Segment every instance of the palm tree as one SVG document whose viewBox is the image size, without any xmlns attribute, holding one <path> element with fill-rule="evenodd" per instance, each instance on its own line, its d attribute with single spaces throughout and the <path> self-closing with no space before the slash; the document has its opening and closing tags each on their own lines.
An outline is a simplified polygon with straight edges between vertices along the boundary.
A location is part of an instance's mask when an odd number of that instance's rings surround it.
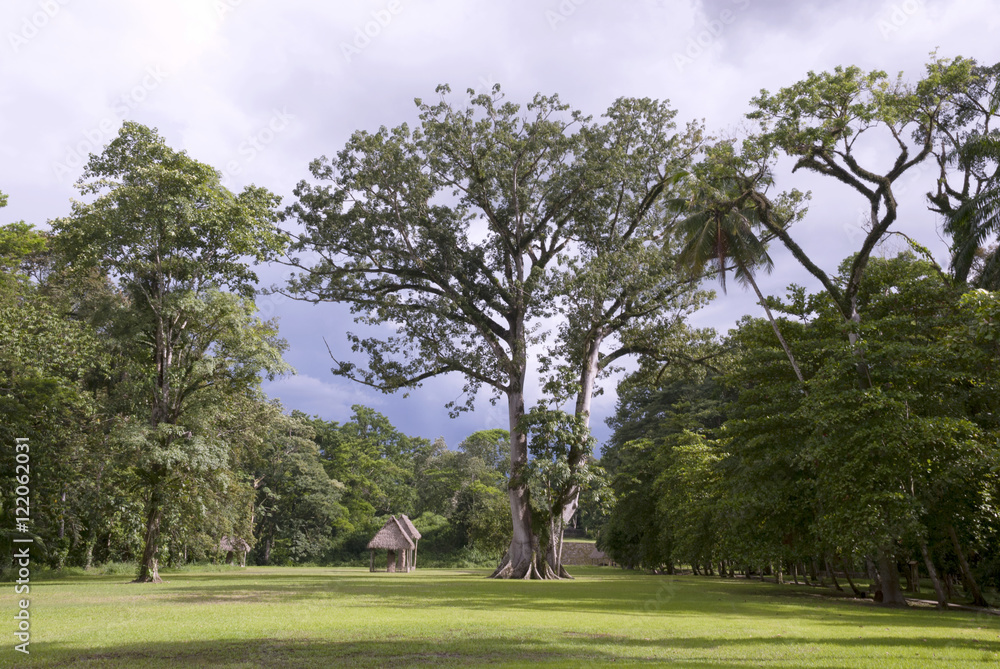
<svg viewBox="0 0 1000 669">
<path fill-rule="evenodd" d="M 979 135 L 971 138 L 961 147 L 959 161 L 970 166 L 974 164 L 993 166 L 992 174 L 978 181 L 976 192 L 957 198 L 961 204 L 947 212 L 944 229 L 952 238 L 952 272 L 957 280 L 966 282 L 973 273 L 972 283 L 977 287 L 993 290 L 1000 289 L 1000 250 L 995 246 L 986 249 L 986 244 L 1000 233 L 1000 138 L 988 135 Z"/>
<path fill-rule="evenodd" d="M 707 159 L 696 168 L 693 191 L 685 203 L 687 214 L 676 223 L 684 243 L 679 260 L 688 265 L 693 275 L 704 275 L 707 267 L 718 276 L 725 294 L 727 272 L 732 271 L 738 282 L 753 289 L 800 383 L 805 387 L 805 379 L 753 275 L 759 268 L 770 274 L 774 264 L 767 252 L 767 243 L 754 233 L 760 225 L 757 209 L 751 196 L 754 188 L 769 185 L 769 173 L 763 167 L 748 177 L 733 168 L 741 163 L 744 168 L 747 163 L 735 154 L 731 145 L 725 142 L 709 149 Z M 796 206 L 786 207 L 786 223 L 802 215 Z"/>
<path fill-rule="evenodd" d="M 995 243 L 1000 229 L 1000 132 L 994 126 L 1000 118 L 1000 63 L 989 66 L 976 66 L 973 70 L 974 77 L 968 88 L 957 96 L 953 122 L 941 130 L 940 149 L 935 154 L 940 171 L 936 192 L 928 194 L 932 209 L 944 217 L 944 230 L 951 238 L 951 271 L 956 281 L 991 290 L 1000 289 L 1000 254 Z"/>
</svg>

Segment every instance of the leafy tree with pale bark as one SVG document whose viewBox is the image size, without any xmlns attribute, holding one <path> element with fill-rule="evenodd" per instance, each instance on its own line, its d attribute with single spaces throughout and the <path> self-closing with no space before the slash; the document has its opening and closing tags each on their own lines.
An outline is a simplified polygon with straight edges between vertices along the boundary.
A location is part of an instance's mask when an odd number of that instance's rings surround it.
<svg viewBox="0 0 1000 669">
<path fill-rule="evenodd" d="M 130 424 L 130 437 L 138 459 L 137 469 L 146 491 L 145 538 L 137 581 L 156 581 L 161 522 L 165 505 L 184 482 L 227 466 L 227 443 L 220 435 L 196 430 L 197 416 L 205 413 L 201 403 L 221 394 L 249 392 L 259 384 L 259 373 L 276 374 L 288 369 L 280 358 L 284 343 L 277 339 L 275 325 L 258 320 L 252 299 L 256 278 L 247 261 L 265 262 L 283 249 L 286 241 L 275 226 L 277 197 L 252 185 L 236 196 L 221 185 L 218 171 L 168 147 L 155 130 L 128 121 L 101 154 L 92 156 L 77 187 L 92 200 L 74 202 L 71 216 L 53 221 L 56 251 L 70 270 L 83 272 L 95 267 L 107 273 L 121 290 L 127 302 L 115 318 L 125 326 L 126 348 L 142 369 L 143 418 Z"/>
<path fill-rule="evenodd" d="M 616 171 L 626 164 L 627 150 L 611 151 L 611 134 L 553 97 L 537 96 L 525 108 L 506 102 L 496 87 L 491 94 L 471 94 L 465 108 L 455 107 L 444 98 L 434 105 L 418 101 L 420 125 L 356 133 L 334 160 L 319 159 L 311 167 L 318 184 L 301 183 L 296 191 L 299 200 L 290 212 L 305 228 L 294 248 L 318 252 L 320 260 L 303 270 L 292 278 L 287 291 L 304 300 L 349 302 L 362 325 L 395 324 L 396 335 L 350 336 L 354 350 L 368 359 L 364 368 L 351 361 L 340 362 L 333 372 L 389 392 L 416 387 L 427 378 L 454 372 L 465 377 L 465 403 L 450 402 L 453 411 L 471 408 L 476 392 L 484 386 L 507 399 L 511 448 L 509 495 L 514 537 L 496 576 L 521 578 L 544 577 L 547 546 L 539 545 L 531 527 L 529 492 L 521 472 L 528 463 L 527 439 L 519 424 L 524 412 L 525 378 L 532 360 L 531 349 L 545 333 L 534 328 L 560 306 L 552 301 L 552 278 L 562 256 L 575 257 L 575 244 L 593 223 L 597 200 L 617 182 Z M 645 172 L 644 193 L 630 198 L 630 209 L 661 190 L 666 173 Z M 642 116 L 623 111 L 622 122 L 633 117 L 637 128 L 645 128 Z"/>
<path fill-rule="evenodd" d="M 685 319 L 710 298 L 677 260 L 678 240 L 668 224 L 673 213 L 666 203 L 677 198 L 703 141 L 703 128 L 694 122 L 678 132 L 675 121 L 676 113 L 667 102 L 647 99 L 620 99 L 605 113 L 606 122 L 591 130 L 586 155 L 591 164 L 606 168 L 597 174 L 598 185 L 573 229 L 573 244 L 552 276 L 553 301 L 564 317 L 541 368 L 549 377 L 545 387 L 555 403 L 573 398 L 575 417 L 588 429 L 593 398 L 602 392 L 598 381 L 616 370 L 623 359 L 638 356 L 662 362 L 685 356 L 690 333 Z M 562 544 L 561 531 L 579 510 L 580 489 L 575 484 L 565 490 L 566 498 L 558 502 L 564 516 L 558 525 L 560 536 L 552 536 L 547 558 L 550 564 L 557 563 Z M 571 478 L 586 465 L 591 449 L 574 447 L 567 453 Z M 560 564 L 559 576 L 569 576 Z"/>
</svg>

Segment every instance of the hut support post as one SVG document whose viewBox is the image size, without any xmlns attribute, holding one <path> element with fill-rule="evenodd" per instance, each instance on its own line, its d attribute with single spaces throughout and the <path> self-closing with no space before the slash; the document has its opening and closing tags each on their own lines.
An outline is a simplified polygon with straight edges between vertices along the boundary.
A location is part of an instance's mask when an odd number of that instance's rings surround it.
<svg viewBox="0 0 1000 669">
<path fill-rule="evenodd" d="M 374 572 L 375 570 L 374 555 L 374 550 L 370 550 L 370 572 Z"/>
</svg>

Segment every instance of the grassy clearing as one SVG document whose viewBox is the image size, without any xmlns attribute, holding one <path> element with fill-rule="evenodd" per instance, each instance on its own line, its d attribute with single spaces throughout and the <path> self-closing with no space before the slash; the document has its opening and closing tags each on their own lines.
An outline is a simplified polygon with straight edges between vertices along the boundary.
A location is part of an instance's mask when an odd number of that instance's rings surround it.
<svg viewBox="0 0 1000 669">
<path fill-rule="evenodd" d="M 880 610 L 865 602 L 832 597 L 817 589 L 695 577 L 646 576 L 608 568 L 577 568 L 574 582 L 501 582 L 485 579 L 488 570 L 425 570 L 399 575 L 335 568 L 251 568 L 221 572 L 166 572 L 161 585 L 129 585 L 122 576 L 75 576 L 32 584 L 32 653 L 28 662 L 12 649 L 11 635 L 0 653 L 0 665 L 44 667 L 270 667 L 526 666 L 585 667 L 630 663 L 687 667 L 994 667 L 1000 665 L 1000 617 L 959 611 L 939 612 L 933 609 Z M 5 583 L 1 604 L 7 621 L 14 610 L 13 586 Z"/>
</svg>

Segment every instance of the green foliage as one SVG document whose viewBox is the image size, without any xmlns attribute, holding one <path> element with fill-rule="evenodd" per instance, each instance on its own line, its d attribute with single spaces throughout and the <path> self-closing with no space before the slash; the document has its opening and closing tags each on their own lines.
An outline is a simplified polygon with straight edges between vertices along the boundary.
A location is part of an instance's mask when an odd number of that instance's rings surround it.
<svg viewBox="0 0 1000 669">
<path fill-rule="evenodd" d="M 684 472 L 680 453 L 683 449 L 704 450 L 706 459 L 715 459 L 717 450 L 708 437 L 723 423 L 723 395 L 714 375 L 689 371 L 654 378 L 642 370 L 626 378 L 619 387 L 619 404 L 615 415 L 609 422 L 614 429 L 611 441 L 605 448 L 602 461 L 607 468 L 616 503 L 600 529 L 599 545 L 621 565 L 671 570 L 679 562 L 695 562 L 718 553 L 713 541 L 724 532 L 717 517 L 703 524 L 704 516 L 712 515 L 705 500 L 717 501 L 718 489 L 694 480 L 694 476 L 711 478 L 715 474 L 691 467 Z M 699 498 L 697 508 L 690 503 L 693 498 Z"/>
<path fill-rule="evenodd" d="M 491 429 L 474 432 L 459 443 L 458 448 L 469 456 L 480 460 L 486 468 L 498 471 L 506 478 L 509 472 L 510 458 L 510 436 L 508 430 L 498 429 Z"/>
<path fill-rule="evenodd" d="M 415 457 L 430 448 L 428 440 L 405 436 L 393 426 L 387 417 L 368 407 L 354 405 L 352 419 L 343 424 L 327 423 L 317 418 L 311 419 L 324 467 L 331 478 L 344 483 L 345 489 L 341 503 L 349 510 L 344 529 L 349 530 L 358 527 L 368 527 L 374 517 L 402 513 L 409 515 L 414 513 L 417 498 L 414 479 Z"/>
<path fill-rule="evenodd" d="M 564 521 L 562 512 L 570 489 L 578 489 L 609 506 L 614 500 L 606 482 L 603 469 L 590 461 L 595 440 L 590 433 L 585 417 L 567 414 L 561 411 L 536 407 L 526 414 L 522 422 L 522 428 L 529 439 L 528 446 L 532 457 L 523 472 L 530 495 L 533 528 L 541 546 L 547 546 L 551 537 L 561 537 Z M 550 566 L 557 569 L 558 564 Z"/>
<path fill-rule="evenodd" d="M 155 130 L 127 120 L 118 135 L 100 155 L 92 156 L 78 185 L 81 194 L 97 196 L 93 202 L 74 202 L 72 216 L 52 222 L 57 238 L 56 246 L 75 268 L 98 266 L 119 279 L 136 301 L 149 302 L 150 307 L 174 291 L 198 290 L 205 283 L 227 288 L 246 296 L 252 295 L 256 276 L 246 264 L 247 257 L 261 263 L 282 251 L 287 240 L 275 227 L 278 198 L 265 190 L 251 185 L 237 196 L 222 187 L 218 171 L 166 146 Z"/>
<path fill-rule="evenodd" d="M 738 155 L 731 141 L 719 143 L 706 149 L 706 159 L 694 166 L 691 182 L 683 200 L 682 217 L 675 225 L 684 242 L 678 258 L 697 276 L 704 274 L 706 267 L 711 267 L 711 273 L 719 278 L 725 292 L 727 271 L 733 270 L 740 284 L 749 285 L 757 268 L 771 273 L 773 262 L 767 251 L 767 240 L 757 236 L 763 224 L 758 204 L 751 197 L 752 191 L 745 189 L 735 174 L 748 172 L 760 167 L 752 165 L 752 157 L 746 152 Z M 809 196 L 796 190 L 778 196 L 774 208 L 775 224 L 783 229 L 805 217 L 804 202 Z M 768 170 L 761 170 L 760 178 L 756 180 L 756 188 L 763 193 L 773 184 L 773 176 Z"/>
<path fill-rule="evenodd" d="M 931 264 L 906 253 L 894 259 L 872 259 L 856 300 L 866 318 L 854 327 L 859 339 L 853 348 L 845 339 L 843 316 L 827 294 L 809 295 L 793 285 L 789 302 L 771 299 L 772 308 L 798 316 L 798 321 L 782 320 L 782 328 L 798 352 L 807 383 L 805 391 L 787 364 L 765 320 L 744 318 L 730 336 L 723 390 L 732 400 L 723 409 L 719 389 L 698 380 L 670 379 L 658 386 L 642 373 L 622 385 L 614 437 L 604 456 L 619 503 L 602 529 L 601 543 L 622 565 L 669 568 L 679 562 L 696 565 L 722 559 L 755 569 L 842 557 L 850 561 L 875 556 L 887 546 L 901 560 L 920 557 L 920 544 L 929 544 L 941 572 L 954 573 L 958 566 L 947 528 L 955 526 L 980 578 L 993 579 L 993 564 L 987 559 L 997 544 L 998 439 L 996 301 L 986 290 L 963 294 Z M 858 349 L 864 352 L 866 384 L 858 381 Z M 853 263 L 849 258 L 839 281 L 846 282 Z"/>
<path fill-rule="evenodd" d="M 731 173 L 759 207 L 762 225 L 785 245 L 799 263 L 819 280 L 846 322 L 858 319 L 856 299 L 870 256 L 898 219 L 898 201 L 892 187 L 899 178 L 931 155 L 942 128 L 946 129 L 954 109 L 956 97 L 972 79 L 972 61 L 960 58 L 952 61 L 932 58 L 925 77 L 914 84 L 905 83 L 901 75 L 892 81 L 883 71 L 865 72 L 854 66 L 818 74 L 811 71 L 806 78 L 773 94 L 765 90 L 751 102 L 756 109 L 746 116 L 760 123 L 761 132 L 745 140 L 742 153 L 752 157 L 753 170 L 733 169 Z M 844 282 L 835 281 L 785 230 L 776 206 L 757 188 L 757 180 L 768 173 L 773 159 L 779 150 L 796 159 L 794 170 L 807 169 L 845 184 L 866 202 L 870 221 Z M 888 132 L 895 142 L 895 156 L 873 164 L 865 147 L 884 155 L 884 149 L 876 132 Z"/>
<path fill-rule="evenodd" d="M 5 282 L 14 279 L 26 280 L 32 268 L 37 262 L 40 256 L 44 255 L 48 247 L 48 241 L 45 234 L 34 230 L 34 226 L 21 222 L 15 222 L 0 227 L 0 281 Z"/>
<path fill-rule="evenodd" d="M 951 271 L 956 280 L 993 289 L 1000 287 L 1000 258 L 996 251 L 998 228 L 998 182 L 1000 166 L 1000 152 L 996 124 L 1000 108 L 1000 63 L 989 66 L 976 64 L 966 85 L 957 90 L 955 108 L 948 121 L 947 132 L 941 133 L 940 147 L 935 154 L 941 173 L 935 192 L 928 193 L 931 208 L 944 216 L 944 230 L 951 238 Z"/>
<path fill-rule="evenodd" d="M 154 579 L 161 530 L 184 522 L 185 511 L 171 504 L 190 499 L 193 491 L 205 491 L 203 499 L 216 498 L 215 491 L 239 493 L 228 464 L 240 437 L 214 429 L 234 403 L 257 392 L 261 372 L 271 376 L 289 370 L 280 357 L 286 345 L 277 338 L 276 324 L 260 322 L 252 299 L 256 277 L 246 262 L 268 260 L 283 250 L 287 240 L 275 227 L 277 198 L 261 188 L 249 187 L 236 196 L 222 186 L 218 171 L 168 147 L 155 130 L 128 121 L 102 153 L 91 157 L 77 188 L 94 200 L 74 202 L 71 216 L 53 222 L 53 249 L 66 273 L 81 280 L 94 272 L 105 273 L 120 289 L 124 298 L 111 311 L 95 312 L 135 374 L 130 394 L 135 398 L 122 432 L 134 456 L 131 464 L 146 493 L 146 528 L 139 580 Z"/>
<path fill-rule="evenodd" d="M 314 562 L 326 558 L 340 532 L 348 527 L 347 511 L 340 503 L 345 488 L 341 482 L 330 478 L 324 467 L 310 419 L 297 411 L 290 416 L 275 414 L 261 449 L 257 451 L 251 476 L 257 499 L 253 501 L 256 524 L 251 535 L 256 539 L 256 557 L 261 564 L 273 564 Z"/>
<path fill-rule="evenodd" d="M 494 485 L 489 485 L 477 480 L 458 492 L 453 520 L 463 537 L 463 544 L 487 556 L 494 564 L 498 562 L 511 541 L 511 528 L 509 520 L 509 499 L 505 491 Z"/>
<path fill-rule="evenodd" d="M 930 265 L 906 255 L 890 260 L 873 260 L 857 300 L 867 315 L 857 331 L 866 362 L 867 387 L 858 388 L 857 355 L 842 338 L 843 323 L 833 305 L 814 298 L 815 318 L 790 332 L 803 352 L 809 392 L 802 395 L 776 365 L 774 349 L 767 353 L 761 326 L 745 321 L 734 337 L 745 352 L 727 379 L 740 393 L 725 431 L 728 455 L 723 464 L 731 509 L 747 509 L 757 524 L 736 523 L 738 541 L 747 546 L 754 542 L 778 556 L 803 549 L 847 555 L 873 555 L 883 546 L 898 546 L 900 552 L 949 526 L 992 528 L 994 480 L 997 457 L 995 424 L 977 387 L 995 385 L 995 371 L 984 365 L 969 341 L 970 325 L 961 312 L 958 292 Z M 990 528 L 977 536 L 992 536 Z"/>
<path fill-rule="evenodd" d="M 498 88 L 490 94 L 470 94 L 467 108 L 455 108 L 444 97 L 451 90 L 441 85 L 442 100 L 434 105 L 417 100 L 421 123 L 355 133 L 334 160 L 319 159 L 310 166 L 314 179 L 331 185 L 299 184 L 295 192 L 299 201 L 288 210 L 306 227 L 293 249 L 320 251 L 324 259 L 291 279 L 288 290 L 304 298 L 350 303 L 361 324 L 397 323 L 401 328 L 395 337 L 349 335 L 355 351 L 366 355 L 367 369 L 344 361 L 333 371 L 389 391 L 414 387 L 428 377 L 449 372 L 460 372 L 466 380 L 464 405 L 452 401 L 448 406 L 456 411 L 469 408 L 478 388 L 484 384 L 499 394 L 521 382 L 528 342 L 526 324 L 548 313 L 542 289 L 547 270 L 566 243 L 565 230 L 586 198 L 588 176 L 575 159 L 581 152 L 583 136 L 573 128 L 586 120 L 554 97 L 537 96 L 524 107 L 503 100 Z"/>
</svg>

